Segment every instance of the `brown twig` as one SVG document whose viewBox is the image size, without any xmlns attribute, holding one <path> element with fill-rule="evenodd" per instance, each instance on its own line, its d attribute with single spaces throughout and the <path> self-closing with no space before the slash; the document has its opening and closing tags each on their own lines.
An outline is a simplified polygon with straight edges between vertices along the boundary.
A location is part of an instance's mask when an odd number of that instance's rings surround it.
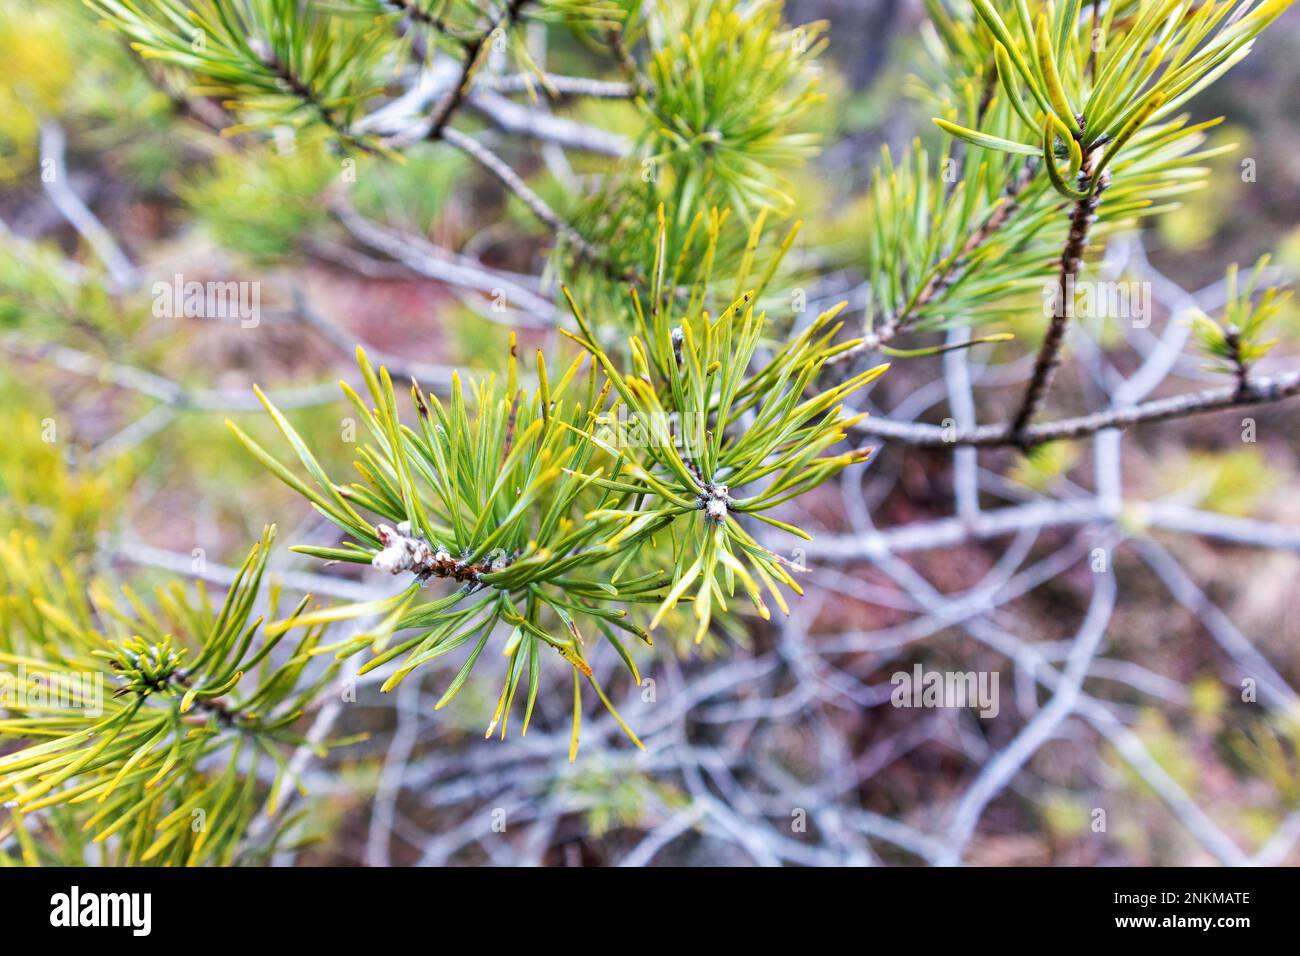
<svg viewBox="0 0 1300 956">
<path fill-rule="evenodd" d="M 432 140 L 442 138 L 450 120 L 465 100 L 473 77 L 473 73 L 490 39 L 500 30 L 505 30 L 519 15 L 528 0 L 511 0 L 502 15 L 493 22 L 489 28 L 465 44 L 465 54 L 459 79 L 446 98 L 434 118 L 426 137 Z"/>
<path fill-rule="evenodd" d="M 404 14 L 414 21 L 422 24 L 466 46 L 472 41 L 455 31 L 445 20 L 423 8 L 414 0 L 383 0 L 387 5 Z"/>
<path fill-rule="evenodd" d="M 638 69 L 635 59 L 624 43 L 622 32 L 616 28 L 611 28 L 607 35 L 611 50 L 618 61 L 636 97 L 647 99 L 650 92 L 649 85 Z"/>
<path fill-rule="evenodd" d="M 216 716 L 223 725 L 234 728 L 241 728 L 241 724 L 256 725 L 257 717 L 233 709 L 220 698 L 206 698 L 195 696 L 192 706 Z M 176 671 L 169 680 L 188 691 L 193 688 L 193 681 L 190 675 L 182 671 Z"/>
<path fill-rule="evenodd" d="M 1040 409 L 1055 372 L 1061 361 L 1061 349 L 1073 310 L 1074 285 L 1087 249 L 1091 224 L 1095 220 L 1101 192 L 1106 187 L 1104 180 L 1092 186 L 1084 197 L 1076 200 L 1070 218 L 1070 226 L 1060 261 L 1056 306 L 1037 357 L 1034 368 L 1019 409 L 1013 419 L 1012 429 L 1015 434 L 1023 434 Z M 1096 153 L 1091 149 L 1085 149 L 1079 176 L 1080 183 L 1089 183 Z"/>
<path fill-rule="evenodd" d="M 1101 14 L 1101 5 L 1100 0 L 1092 0 L 1090 33 L 1089 34 L 1089 55 L 1086 67 L 1090 77 L 1095 83 L 1096 71 L 1098 33 Z"/>
</svg>

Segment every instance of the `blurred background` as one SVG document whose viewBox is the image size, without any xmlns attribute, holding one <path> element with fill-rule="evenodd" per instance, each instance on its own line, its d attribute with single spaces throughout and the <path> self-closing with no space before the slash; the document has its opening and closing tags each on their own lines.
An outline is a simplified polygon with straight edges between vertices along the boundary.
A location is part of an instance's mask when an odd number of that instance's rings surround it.
<svg viewBox="0 0 1300 956">
<path fill-rule="evenodd" d="M 1146 426 L 1110 440 L 1050 445 L 1028 458 L 1009 448 L 964 456 L 881 442 L 874 457 L 790 508 L 815 542 L 767 541 L 807 567 L 807 593 L 787 620 L 749 621 L 697 649 L 660 641 L 638 687 L 613 678 L 619 709 L 649 747 L 637 753 L 607 716 L 592 711 L 578 760 L 570 766 L 564 693 L 556 694 L 527 738 L 483 741 L 496 675 L 477 676 L 452 708 L 431 710 L 456 662 L 382 696 L 372 680 L 330 713 L 332 734 L 368 733 L 368 739 L 302 766 L 300 845 L 277 856 L 278 864 L 803 864 L 1169 865 L 1300 861 L 1300 598 L 1300 496 L 1296 496 L 1300 409 L 1296 401 Z M 527 347 L 559 348 L 543 313 L 555 290 L 547 260 L 551 235 L 520 202 L 459 152 L 437 143 L 411 148 L 407 164 L 344 158 L 308 138 L 216 135 L 229 122 L 219 107 L 150 72 L 79 3 L 0 0 L 0 389 L 7 426 L 0 447 L 0 530 L 27 529 L 104 580 L 145 584 L 176 575 L 220 585 L 265 523 L 278 522 L 281 543 L 334 544 L 334 531 L 231 439 L 224 418 L 273 445 L 273 429 L 250 390 L 262 383 L 341 474 L 351 461 L 348 408 L 337 393 L 356 345 L 430 386 L 455 368 L 498 369 L 512 328 Z M 1254 53 L 1192 106 L 1196 119 L 1227 115 L 1210 140 L 1240 147 L 1216 159 L 1209 187 L 1139 232 L 1114 238 L 1105 251 L 1106 273 L 1151 284 L 1155 307 L 1151 328 L 1082 330 L 1053 405 L 1077 413 L 1100 400 L 1089 367 L 1133 374 L 1191 308 L 1222 303 L 1224 266 L 1270 253 L 1280 275 L 1300 272 L 1300 11 L 1292 9 L 1258 42 Z M 797 247 L 811 301 L 860 308 L 870 175 L 882 148 L 938 139 L 924 101 L 924 9 L 916 0 L 787 3 L 789 22 L 828 21 L 818 157 L 788 173 L 804 225 Z M 515 134 L 485 107 L 484 136 L 558 209 L 576 209 L 639 125 L 628 103 L 579 97 L 547 108 L 585 133 L 579 145 Z M 969 355 L 898 361 L 870 394 L 871 410 L 937 424 L 967 397 L 986 422 L 1009 408 L 1033 351 L 1019 342 Z M 997 674 L 997 716 L 963 707 L 894 707 L 895 673 Z M 271 563 L 283 586 L 341 600 L 387 593 L 375 573 L 327 567 L 282 548 Z M 159 303 L 176 278 L 249 284 L 258 314 L 189 318 Z M 1078 632 L 1099 626 L 1105 633 L 1063 720 L 1042 720 Z M 532 49 L 558 72 L 599 76 L 608 66 L 560 37 L 530 26 Z M 1171 362 L 1153 395 L 1199 388 L 1215 378 L 1191 352 Z M 1300 315 L 1289 305 L 1269 370 L 1300 365 Z M 1104 473 L 1123 490 L 1120 518 L 1102 520 L 1086 509 Z M 953 517 L 962 473 L 976 479 L 983 520 Z M 338 178 L 350 183 L 351 221 L 329 205 Z M 509 282 L 511 310 L 492 308 L 493 290 Z"/>
</svg>

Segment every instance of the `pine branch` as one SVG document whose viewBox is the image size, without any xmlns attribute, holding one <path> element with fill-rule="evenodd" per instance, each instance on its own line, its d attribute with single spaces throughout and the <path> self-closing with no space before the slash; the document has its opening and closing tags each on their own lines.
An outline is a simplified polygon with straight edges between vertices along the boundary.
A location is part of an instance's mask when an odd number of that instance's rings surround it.
<svg viewBox="0 0 1300 956">
<path fill-rule="evenodd" d="M 1009 222 L 1020 207 L 1020 197 L 1034 180 L 1038 168 L 1032 159 L 1023 163 L 1016 178 L 1007 187 L 1001 201 L 990 213 L 980 226 L 967 235 L 958 252 L 937 267 L 897 316 L 891 316 L 878 328 L 866 333 L 861 343 L 835 357 L 832 361 L 838 364 L 862 353 L 876 350 L 890 343 L 898 336 L 907 332 L 926 307 L 939 296 L 961 276 L 972 254 L 988 242 L 1005 225 Z"/>
<path fill-rule="evenodd" d="M 334 109 L 323 102 L 315 89 L 276 56 L 270 48 L 259 42 L 255 41 L 250 44 L 267 70 L 281 81 L 286 88 L 305 105 L 315 112 L 320 122 L 342 142 L 368 155 L 374 155 L 378 152 L 369 142 L 353 133 L 346 122 L 339 118 Z"/>
<path fill-rule="evenodd" d="M 606 35 L 610 48 L 614 55 L 627 80 L 632 96 L 645 98 L 650 95 L 651 89 L 648 81 L 642 74 L 635 59 L 627 47 L 622 31 L 615 29 L 610 29 Z"/>
<path fill-rule="evenodd" d="M 743 292 L 715 318 L 695 294 L 682 307 L 666 289 L 666 226 L 660 209 L 649 312 L 633 298 L 641 332 L 629 342 L 630 369 L 624 370 L 598 342 L 582 311 L 569 299 L 579 333 L 562 332 L 584 351 L 555 381 L 539 353 L 536 389 L 522 387 L 513 337 L 504 388 L 491 378 L 470 388 L 472 410 L 459 377 L 453 378 L 449 404 L 413 386 L 420 431 L 401 426 L 390 372 L 357 355 L 372 405 L 344 389 L 376 441 L 357 456 L 361 482 L 344 485 L 331 481 L 284 415 L 258 392 L 315 486 L 303 481 L 232 423 L 231 428 L 249 451 L 350 537 L 343 548 L 303 546 L 297 550 L 322 559 L 364 564 L 412 583 L 392 599 L 306 613 L 274 624 L 270 634 L 371 614 L 383 620 L 374 630 L 338 648 L 342 657 L 374 647 L 363 673 L 404 653 L 407 658 L 383 686 L 389 690 L 422 664 L 468 641 L 478 642 L 442 702 L 455 697 L 498 622 L 511 625 L 506 682 L 488 733 L 508 716 L 524 653 L 531 658 L 540 646 L 553 647 L 581 678 L 593 679 L 578 621 L 608 639 L 635 676 L 636 668 L 613 632 L 615 627 L 643 639 L 683 602 L 690 602 L 700 642 L 739 584 L 762 617 L 770 616 L 762 588 L 785 610 L 781 586 L 800 591 L 786 559 L 758 545 L 739 519 L 746 516 L 801 536 L 805 533 L 767 513 L 867 457 L 867 448 L 825 455 L 845 437 L 840 400 L 884 373 L 883 365 L 804 398 L 825 360 L 845 346 L 833 345 L 838 307 L 822 314 L 764 365 L 752 368 L 766 319 L 753 306 L 763 286 Z M 429 604 L 414 604 L 423 584 L 434 578 L 457 584 L 457 590 Z M 705 226 L 704 262 L 713 262 L 723 219 L 716 211 Z M 628 619 L 628 607 L 643 603 L 658 605 L 646 629 Z M 418 633 L 389 646 L 395 632 L 411 629 Z M 647 431 L 640 437 L 625 430 L 628 419 Z M 543 611 L 563 626 L 554 632 Z"/>
<path fill-rule="evenodd" d="M 269 756 L 277 769 L 267 797 L 274 804 L 283 782 L 284 748 L 302 742 L 292 726 L 338 668 L 328 663 L 314 677 L 304 674 L 323 633 L 318 627 L 304 632 L 287 659 L 278 663 L 271 656 L 281 637 L 272 634 L 253 647 L 263 618 L 253 618 L 275 529 L 269 527 L 237 572 L 219 610 L 204 589 L 158 588 L 152 609 L 128 588 L 124 588 L 125 608 L 98 582 L 74 594 L 75 577 L 33 539 L 15 535 L 0 542 L 0 581 L 12 599 L 32 608 L 33 613 L 6 617 L 0 636 L 0 656 L 28 664 L 17 693 L 7 699 L 0 734 L 6 745 L 0 759 L 0 803 L 15 810 L 14 820 L 48 811 L 66 813 L 98 843 L 120 834 L 114 854 L 125 865 L 229 863 L 257 804 L 258 763 Z M 279 599 L 272 593 L 268 611 L 275 612 Z"/>
</svg>

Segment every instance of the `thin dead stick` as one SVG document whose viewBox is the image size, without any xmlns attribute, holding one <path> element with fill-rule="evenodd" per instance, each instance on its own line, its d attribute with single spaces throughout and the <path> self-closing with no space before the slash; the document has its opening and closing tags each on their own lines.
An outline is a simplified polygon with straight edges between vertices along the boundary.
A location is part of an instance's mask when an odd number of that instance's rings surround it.
<svg viewBox="0 0 1300 956">
<path fill-rule="evenodd" d="M 475 88 L 467 96 L 467 105 L 505 133 L 522 135 L 566 148 L 617 158 L 626 157 L 633 150 L 631 141 L 622 136 L 518 103 L 496 93 Z"/>
<path fill-rule="evenodd" d="M 106 540 L 101 548 L 110 559 L 140 566 L 160 569 L 228 588 L 238 580 L 238 569 L 206 560 L 197 569 L 194 557 L 189 552 L 179 552 L 152 546 L 134 537 L 115 542 Z M 271 574 L 272 578 L 283 587 L 301 594 L 321 595 L 342 601 L 361 602 L 376 600 L 391 595 L 380 587 L 343 578 L 306 571 L 276 571 Z"/>
<path fill-rule="evenodd" d="M 1013 424 L 991 424 L 963 431 L 955 431 L 928 424 L 901 422 L 881 417 L 868 417 L 855 425 L 854 430 L 861 433 L 899 441 L 912 446 L 932 448 L 1034 446 L 1053 441 L 1085 438 L 1105 429 L 1127 427 L 1136 424 L 1182 418 L 1230 408 L 1277 402 L 1300 394 L 1300 372 L 1289 372 L 1275 377 L 1250 380 L 1244 388 L 1234 385 L 1158 399 L 1123 408 L 1115 408 L 1081 416 L 1028 426 L 1018 434 Z"/>
<path fill-rule="evenodd" d="M 478 162 L 521 199 L 528 208 L 560 237 L 570 243 L 582 258 L 601 266 L 613 274 L 617 271 L 601 251 L 594 246 L 573 227 L 558 215 L 545 201 L 523 182 L 522 178 L 507 164 L 477 140 L 453 128 L 449 127 L 442 132 L 444 141 L 462 150 Z M 621 279 L 631 279 L 631 275 L 617 275 Z"/>
<path fill-rule="evenodd" d="M 1037 712 L 1007 747 L 984 765 L 979 775 L 959 801 L 946 835 L 940 865 L 957 865 L 974 834 L 984 810 L 991 801 L 1008 786 L 1017 773 L 1052 736 L 1059 725 L 1075 712 L 1090 665 L 1105 634 L 1115 607 L 1117 587 L 1113 574 L 1095 576 L 1093 599 L 1069 653 L 1066 666 L 1059 676 L 1050 703 Z"/>
<path fill-rule="evenodd" d="M 311 762 L 318 757 L 321 748 L 342 713 L 345 696 L 343 690 L 355 679 L 359 661 L 353 658 L 344 663 L 340 675 L 329 687 L 336 692 L 326 696 L 304 738 L 304 742 L 294 751 L 286 766 L 282 799 L 277 807 L 268 802 L 265 811 L 257 816 L 248 830 L 242 845 L 242 854 L 255 855 L 262 850 L 274 832 L 277 821 L 285 818 L 291 805 L 296 801 L 304 774 Z"/>
<path fill-rule="evenodd" d="M 951 517 L 856 533 L 818 535 L 806 545 L 809 560 L 824 563 L 859 561 L 890 554 L 928 551 L 954 547 L 972 541 L 986 541 L 1011 535 L 1026 529 L 1056 529 L 1114 522 L 1123 513 L 1139 525 L 1249 546 L 1300 552 L 1300 530 L 1284 528 L 1267 522 L 1232 517 L 1156 502 L 1131 502 L 1120 506 L 1092 497 L 1074 500 L 1044 500 L 982 511 L 973 520 Z"/>
<path fill-rule="evenodd" d="M 132 288 L 137 280 L 137 270 L 106 228 L 68 184 L 64 158 L 67 139 L 61 126 L 53 122 L 45 122 L 40 129 L 40 148 L 43 161 L 51 165 L 42 177 L 46 194 L 57 210 L 78 233 L 83 236 L 108 270 L 114 286 L 121 292 Z"/>
<path fill-rule="evenodd" d="M 27 360 L 46 362 L 64 371 L 96 380 L 145 395 L 175 409 L 208 412 L 261 411 L 261 402 L 248 389 L 200 389 L 190 388 L 156 373 L 104 359 L 92 354 L 57 344 L 28 342 L 15 335 L 0 337 L 0 350 Z M 275 390 L 272 395 L 280 408 L 312 407 L 337 401 L 339 393 L 336 382 L 330 382 Z M 403 375 L 412 375 L 444 385 L 450 383 L 453 370 L 443 366 L 398 361 L 392 366 Z"/>
<path fill-rule="evenodd" d="M 369 247 L 391 257 L 416 273 L 450 284 L 504 298 L 543 319 L 549 319 L 554 310 L 554 303 L 522 284 L 521 277 L 491 269 L 468 257 L 448 253 L 422 237 L 390 228 L 363 217 L 344 198 L 340 197 L 329 202 L 330 210 L 343 226 L 359 241 Z M 450 142 L 463 135 L 449 128 L 445 139 Z"/>
<path fill-rule="evenodd" d="M 1240 849 L 1205 813 L 1150 755 L 1140 737 L 1124 725 L 1102 701 L 1079 690 L 1072 709 L 1108 739 L 1128 764 L 1148 784 L 1170 811 L 1204 848 L 1222 862 L 1229 865 L 1243 865 L 1247 859 Z M 1064 677 L 1063 673 L 1050 665 L 1035 647 L 985 620 L 975 619 L 964 623 L 963 629 L 977 640 L 1013 660 L 1025 662 L 1034 681 L 1055 693 Z M 877 565 L 913 594 L 941 601 L 943 597 L 919 574 L 903 562 L 888 556 Z"/>
<path fill-rule="evenodd" d="M 475 82 L 477 86 L 501 93 L 518 93 L 536 90 L 546 95 L 571 96 L 605 99 L 629 99 L 636 95 L 631 83 L 545 73 L 540 77 L 531 73 L 517 73 L 509 75 L 484 77 Z"/>
</svg>

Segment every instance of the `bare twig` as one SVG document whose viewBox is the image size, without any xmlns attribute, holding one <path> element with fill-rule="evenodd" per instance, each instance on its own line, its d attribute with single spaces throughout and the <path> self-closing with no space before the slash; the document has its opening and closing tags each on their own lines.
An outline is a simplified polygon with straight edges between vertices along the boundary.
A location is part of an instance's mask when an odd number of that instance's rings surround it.
<svg viewBox="0 0 1300 956">
<path fill-rule="evenodd" d="M 885 553 L 898 554 L 947 548 L 968 542 L 998 539 L 1028 528 L 1058 529 L 1113 522 L 1122 512 L 1119 507 L 1098 497 L 1069 501 L 1042 500 L 1014 506 L 983 510 L 973 521 L 955 517 L 918 522 L 864 533 L 819 535 L 807 545 L 810 561 L 831 562 L 866 560 Z M 1227 517 L 1158 503 L 1132 503 L 1125 506 L 1133 519 L 1150 527 L 1191 534 L 1242 545 L 1300 551 L 1300 529 L 1284 529 L 1268 523 Z M 780 546 L 772 539 L 770 545 Z"/>
<path fill-rule="evenodd" d="M 1014 424 L 992 424 L 962 431 L 949 430 L 933 425 L 895 421 L 887 418 L 871 416 L 854 426 L 856 431 L 921 447 L 936 448 L 1019 446 L 1030 447 L 1052 441 L 1085 438 L 1105 429 L 1126 427 L 1136 424 L 1182 418 L 1230 408 L 1277 402 L 1300 394 L 1300 372 L 1290 372 L 1278 376 L 1252 379 L 1243 389 L 1239 384 L 1158 399 L 1123 408 L 1114 408 L 1092 414 L 1029 426 L 1017 434 Z"/>
<path fill-rule="evenodd" d="M 109 232 L 95 215 L 68 185 L 64 158 L 66 137 L 61 126 L 53 121 L 42 123 L 40 130 L 40 148 L 43 161 L 50 165 L 43 171 L 42 180 L 46 194 L 59 213 L 83 236 L 108 270 L 114 286 L 121 292 L 133 288 L 138 278 L 136 269 Z"/>
<path fill-rule="evenodd" d="M 561 238 L 573 246 L 580 257 L 597 264 L 611 268 L 603 252 L 592 245 L 573 227 L 561 218 L 546 202 L 524 183 L 521 177 L 494 153 L 475 139 L 453 128 L 449 127 L 443 131 L 443 139 L 468 154 L 482 165 L 518 197 L 541 221 L 545 223 Z"/>
<path fill-rule="evenodd" d="M 422 6 L 415 0 L 383 0 L 387 5 L 404 14 L 414 21 L 420 23 L 445 35 L 461 42 L 468 42 L 458 33 L 441 17 Z"/>
<path fill-rule="evenodd" d="M 363 217 L 346 201 L 340 198 L 333 201 L 330 208 L 345 228 L 362 243 L 395 259 L 420 275 L 506 299 L 519 308 L 548 321 L 553 312 L 554 304 L 523 284 L 513 275 L 492 270 L 473 259 L 448 253 L 419 236 L 401 232 Z M 449 129 L 448 141 L 452 142 L 461 134 Z"/>
<path fill-rule="evenodd" d="M 148 396 L 176 409 L 216 412 L 250 411 L 260 409 L 260 401 L 247 389 L 192 389 L 158 374 L 98 357 L 86 352 L 51 343 L 31 343 L 14 334 L 0 338 L 0 349 L 32 361 L 47 361 L 66 371 L 101 381 Z M 275 400 L 280 407 L 289 408 L 314 406 L 335 400 L 338 395 L 336 384 L 329 383 L 275 391 Z"/>
<path fill-rule="evenodd" d="M 535 90 L 547 95 L 570 96 L 606 99 L 628 99 L 636 95 L 630 83 L 544 73 L 540 79 L 533 73 L 518 73 L 509 75 L 480 77 L 476 82 L 475 86 L 501 93 L 519 93 Z"/>
<path fill-rule="evenodd" d="M 141 566 L 158 568 L 225 587 L 231 586 L 238 578 L 238 570 L 206 559 L 197 569 L 192 555 L 155 547 L 132 537 L 124 542 L 106 542 L 106 553 L 113 559 Z M 363 584 L 338 577 L 298 571 L 279 571 L 272 576 L 287 588 L 302 594 L 316 594 L 354 602 L 362 602 L 389 596 L 381 587 Z"/>
<path fill-rule="evenodd" d="M 984 765 L 978 776 L 959 801 L 948 830 L 941 862 L 950 865 L 959 862 L 985 808 L 992 799 L 1007 786 L 1018 771 L 1053 734 L 1058 726 L 1076 710 L 1088 668 L 1102 640 L 1114 609 L 1116 594 L 1114 574 L 1095 575 L 1092 601 L 1071 649 L 1064 671 L 1057 683 L 1050 703 L 1037 712 L 1008 746 Z"/>
<path fill-rule="evenodd" d="M 523 135 L 567 148 L 618 158 L 626 156 L 631 152 L 632 144 L 625 137 L 569 119 L 516 103 L 493 92 L 474 89 L 468 95 L 467 104 L 504 132 Z"/>
</svg>

